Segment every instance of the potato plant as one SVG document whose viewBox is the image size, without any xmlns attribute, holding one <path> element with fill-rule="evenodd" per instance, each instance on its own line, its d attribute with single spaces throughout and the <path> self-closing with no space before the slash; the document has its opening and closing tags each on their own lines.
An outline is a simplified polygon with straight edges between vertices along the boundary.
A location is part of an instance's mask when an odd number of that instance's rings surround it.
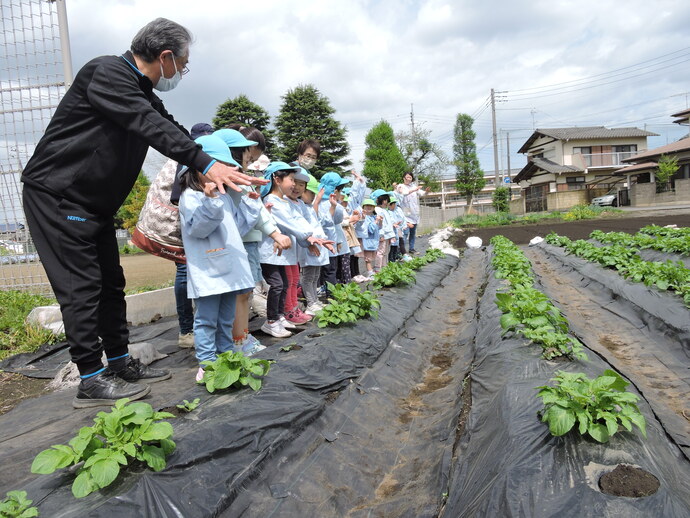
<svg viewBox="0 0 690 518">
<path fill-rule="evenodd" d="M 607 370 L 600 376 L 592 380 L 582 373 L 557 372 L 555 377 L 550 380 L 555 386 L 544 385 L 537 388 L 545 406 L 540 412 L 542 422 L 548 423 L 551 434 L 555 436 L 563 436 L 576 426 L 580 435 L 588 435 L 602 444 L 619 431 L 619 425 L 624 427 L 627 431 L 632 431 L 633 423 L 646 438 L 646 421 L 636 404 L 640 397 L 625 390 L 629 383 L 613 370 Z"/>
<path fill-rule="evenodd" d="M 215 361 L 200 362 L 204 369 L 204 377 L 199 383 L 205 385 L 208 392 L 212 393 L 217 390 L 226 389 L 230 387 L 238 387 L 249 386 L 255 391 L 259 390 L 262 384 L 262 378 L 269 372 L 271 361 L 263 359 L 250 358 L 239 352 L 228 351 L 218 355 Z"/>
<path fill-rule="evenodd" d="M 77 436 L 71 439 L 67 445 L 54 445 L 38 454 L 32 462 L 31 473 L 48 474 L 65 467 L 78 465 L 83 462 L 72 485 L 72 492 L 75 497 L 80 498 L 109 485 L 117 478 L 120 472 L 120 466 L 126 466 L 133 460 L 142 461 L 155 471 L 160 471 L 166 467 L 166 456 L 175 450 L 175 444 L 172 440 L 173 429 L 171 424 L 163 420 L 175 416 L 166 412 L 155 412 L 148 403 L 140 402 L 129 403 L 129 399 L 125 398 L 117 401 L 110 412 L 99 412 L 94 420 L 94 426 L 81 428 Z"/>
<path fill-rule="evenodd" d="M 492 264 L 496 272 L 496 277 L 506 279 L 510 286 L 506 293 L 497 293 L 496 304 L 503 313 L 500 322 L 504 333 L 512 331 L 543 347 L 542 358 L 547 359 L 563 356 L 570 358 L 586 359 L 582 344 L 575 338 L 570 335 L 567 321 L 546 295 L 533 287 L 534 280 L 530 262 L 513 242 L 502 236 L 496 236 L 490 241 L 494 248 Z"/>
<path fill-rule="evenodd" d="M 367 318 L 371 316 L 375 318 L 378 316 L 377 308 L 380 308 L 380 302 L 377 297 L 373 292 L 366 290 L 361 290 L 357 283 L 352 282 L 347 284 L 334 285 L 330 283 L 327 284 L 330 295 L 328 304 L 321 310 L 316 313 L 316 319 L 318 327 L 322 328 L 336 326 L 347 323 L 355 322 L 360 319 Z"/>
</svg>

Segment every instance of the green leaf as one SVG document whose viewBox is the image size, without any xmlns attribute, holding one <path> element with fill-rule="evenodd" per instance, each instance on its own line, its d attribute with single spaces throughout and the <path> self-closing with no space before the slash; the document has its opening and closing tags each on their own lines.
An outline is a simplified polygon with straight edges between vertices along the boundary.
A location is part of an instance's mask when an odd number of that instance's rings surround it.
<svg viewBox="0 0 690 518">
<path fill-rule="evenodd" d="M 142 454 L 143 460 L 147 463 L 149 467 L 155 471 L 160 471 L 164 469 L 166 465 L 165 454 L 162 448 L 151 445 L 143 445 L 142 448 Z"/>
<path fill-rule="evenodd" d="M 575 423 L 575 417 L 573 412 L 558 405 L 554 405 L 549 408 L 545 414 L 545 417 L 548 421 L 550 432 L 555 436 L 561 436 L 567 433 L 572 428 Z"/>
<path fill-rule="evenodd" d="M 50 474 L 57 470 L 70 465 L 75 461 L 75 456 L 64 451 L 56 450 L 54 445 L 51 449 L 44 450 L 37 455 L 32 463 L 31 470 L 32 473 L 41 474 Z"/>
<path fill-rule="evenodd" d="M 88 470 L 81 470 L 75 479 L 72 485 L 72 491 L 73 495 L 77 498 L 82 498 L 86 496 L 99 488 L 96 485 L 93 481 L 91 476 Z"/>
<path fill-rule="evenodd" d="M 253 389 L 251 390 L 257 391 L 261 388 L 262 382 L 262 380 L 260 379 L 255 378 L 251 376 L 247 376 L 247 385 L 248 385 Z"/>
<path fill-rule="evenodd" d="M 520 321 L 514 314 L 510 313 L 506 313 L 501 316 L 500 321 L 501 328 L 505 330 L 511 329 L 519 325 Z"/>
<path fill-rule="evenodd" d="M 606 426 L 600 423 L 592 422 L 589 427 L 588 430 L 589 435 L 597 441 L 601 443 L 607 442 L 609 439 L 609 434 Z"/>
<path fill-rule="evenodd" d="M 646 430 L 646 421 L 644 417 L 641 413 L 634 414 L 626 416 L 638 427 L 645 438 L 647 437 Z"/>
<path fill-rule="evenodd" d="M 603 376 L 613 377 L 617 380 L 609 386 L 611 387 L 609 388 L 623 392 L 629 384 L 629 383 L 624 380 L 621 375 L 610 369 L 604 370 Z"/>
<path fill-rule="evenodd" d="M 224 369 L 224 370 L 216 372 L 215 376 L 214 383 L 215 388 L 220 389 L 224 389 L 228 387 L 234 383 L 239 379 L 240 375 L 239 369 L 235 370 Z"/>
<path fill-rule="evenodd" d="M 152 423 L 150 427 L 141 435 L 141 440 L 146 441 L 165 439 L 171 437 L 173 434 L 173 429 L 172 425 L 168 422 L 161 421 L 161 422 Z"/>
<path fill-rule="evenodd" d="M 93 481 L 98 488 L 104 488 L 111 484 L 117 477 L 120 471 L 118 462 L 113 459 L 109 458 L 107 459 L 99 460 L 92 465 L 89 470 Z"/>
</svg>

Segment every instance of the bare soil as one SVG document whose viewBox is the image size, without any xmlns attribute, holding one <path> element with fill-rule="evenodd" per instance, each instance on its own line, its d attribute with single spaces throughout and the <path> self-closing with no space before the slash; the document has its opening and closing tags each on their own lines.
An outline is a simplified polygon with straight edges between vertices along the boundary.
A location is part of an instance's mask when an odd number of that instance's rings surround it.
<svg viewBox="0 0 690 518">
<path fill-rule="evenodd" d="M 632 497 L 643 497 L 655 494 L 660 486 L 658 479 L 650 473 L 639 468 L 623 464 L 617 466 L 614 470 L 603 475 L 599 481 L 599 485 L 602 492 L 615 496 Z"/>
<path fill-rule="evenodd" d="M 495 227 L 479 228 L 466 227 L 452 236 L 451 243 L 459 249 L 465 249 L 465 240 L 471 236 L 477 236 L 481 238 L 483 243 L 487 244 L 494 235 L 503 235 L 517 244 L 528 244 L 530 240 L 536 236 L 544 237 L 552 231 L 573 239 L 588 239 L 590 233 L 594 230 L 627 232 L 633 234 L 637 232 L 644 226 L 654 224 L 661 226 L 673 224 L 680 226 L 690 226 L 690 209 L 670 209 L 668 210 L 656 210 L 615 213 L 609 217 L 589 220 L 581 220 L 570 222 L 546 220 L 542 223 L 519 225 L 507 225 Z"/>
</svg>

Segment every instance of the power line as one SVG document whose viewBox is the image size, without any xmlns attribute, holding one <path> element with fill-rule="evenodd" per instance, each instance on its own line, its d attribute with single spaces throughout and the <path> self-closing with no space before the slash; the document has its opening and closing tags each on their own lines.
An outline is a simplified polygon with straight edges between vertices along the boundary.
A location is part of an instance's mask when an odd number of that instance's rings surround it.
<svg viewBox="0 0 690 518">
<path fill-rule="evenodd" d="M 583 78 L 537 87 L 521 89 L 511 90 L 510 93 L 523 92 L 530 92 L 530 95 L 538 92 L 534 90 L 548 90 L 564 88 L 568 88 L 566 85 L 573 83 L 585 83 L 594 81 L 598 81 L 597 77 L 608 76 L 614 77 L 622 74 L 616 73 L 626 70 L 638 67 L 646 63 L 650 63 L 675 54 L 683 53 L 690 50 L 690 46 L 682 49 L 631 65 L 610 71 Z M 642 69 L 651 67 L 663 63 L 677 59 L 679 57 L 674 57 L 640 68 Z M 629 72 L 621 72 L 625 73 Z M 580 85 L 572 85 L 576 86 Z"/>
</svg>

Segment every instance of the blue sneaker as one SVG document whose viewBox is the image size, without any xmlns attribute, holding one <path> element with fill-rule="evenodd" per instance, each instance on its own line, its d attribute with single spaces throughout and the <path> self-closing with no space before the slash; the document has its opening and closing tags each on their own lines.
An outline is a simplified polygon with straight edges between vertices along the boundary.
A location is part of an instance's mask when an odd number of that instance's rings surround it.
<svg viewBox="0 0 690 518">
<path fill-rule="evenodd" d="M 241 352 L 245 356 L 249 357 L 266 348 L 266 347 L 260 344 L 255 338 L 254 341 L 250 340 L 251 335 L 247 335 L 249 336 L 240 344 L 235 344 L 232 348 L 233 352 Z"/>
</svg>

